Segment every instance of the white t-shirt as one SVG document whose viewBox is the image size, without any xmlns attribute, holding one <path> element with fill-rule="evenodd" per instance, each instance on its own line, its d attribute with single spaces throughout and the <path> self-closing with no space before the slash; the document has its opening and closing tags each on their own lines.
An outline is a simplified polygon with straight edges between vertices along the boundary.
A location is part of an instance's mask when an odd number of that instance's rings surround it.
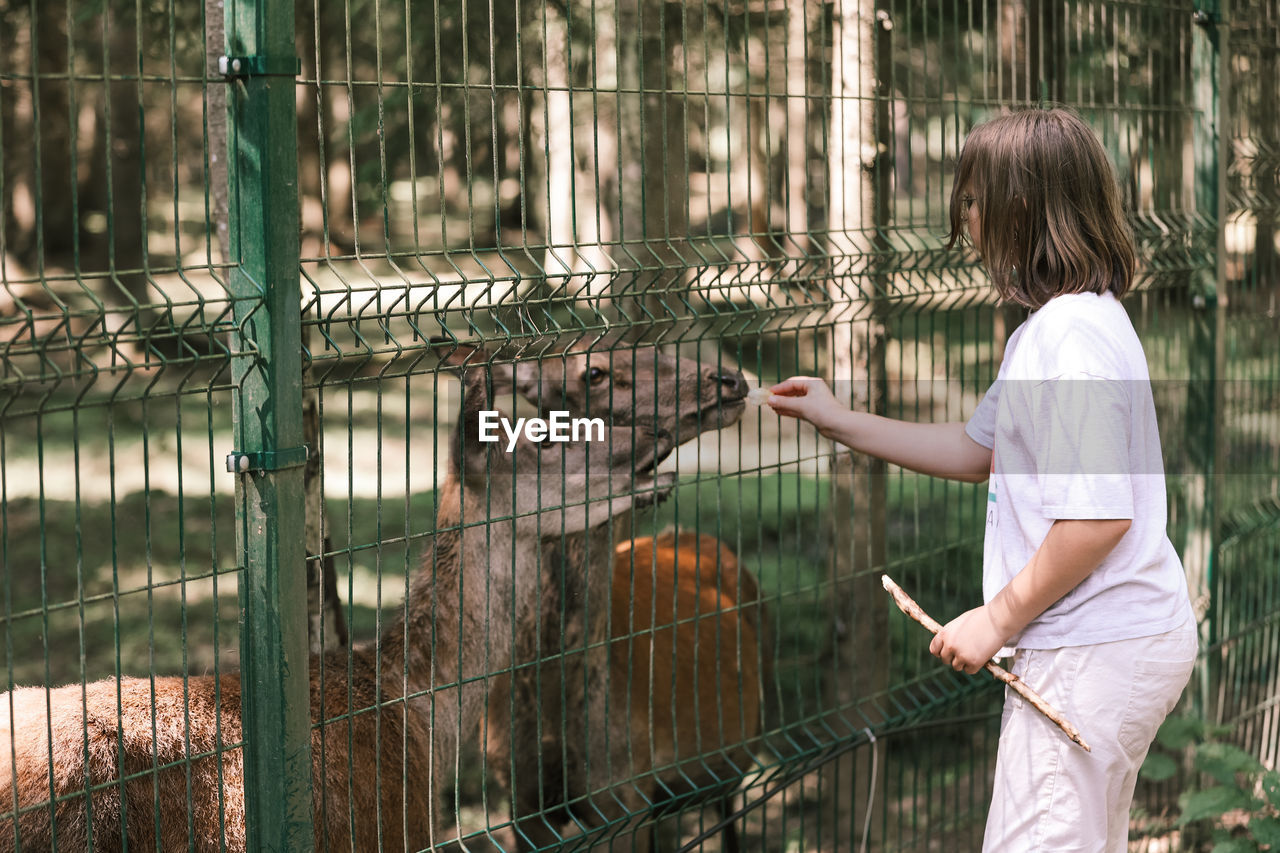
<svg viewBox="0 0 1280 853">
<path fill-rule="evenodd" d="M 1035 650 L 1084 645 L 1149 636 L 1173 630 L 1192 618 L 1184 570 L 1166 533 L 1167 511 L 1164 472 L 1148 369 L 1142 348 L 1127 314 L 1112 293 L 1060 295 L 1035 312 L 1011 335 L 998 376 L 966 425 L 966 433 L 978 443 L 993 450 L 984 545 L 983 588 L 988 602 L 1026 565 L 1057 519 L 1133 519 L 1128 533 L 1087 578 L 1010 640 L 1010 646 Z"/>
</svg>

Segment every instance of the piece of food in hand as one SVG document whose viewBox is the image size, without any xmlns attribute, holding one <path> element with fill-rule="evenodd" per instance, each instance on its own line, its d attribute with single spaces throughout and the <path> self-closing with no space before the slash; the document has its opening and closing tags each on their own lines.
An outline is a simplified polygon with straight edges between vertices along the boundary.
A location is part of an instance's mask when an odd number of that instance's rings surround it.
<svg viewBox="0 0 1280 853">
<path fill-rule="evenodd" d="M 769 389 L 761 386 L 751 389 L 748 393 L 746 398 L 751 404 L 759 406 L 764 404 L 768 399 L 770 395 Z"/>
</svg>

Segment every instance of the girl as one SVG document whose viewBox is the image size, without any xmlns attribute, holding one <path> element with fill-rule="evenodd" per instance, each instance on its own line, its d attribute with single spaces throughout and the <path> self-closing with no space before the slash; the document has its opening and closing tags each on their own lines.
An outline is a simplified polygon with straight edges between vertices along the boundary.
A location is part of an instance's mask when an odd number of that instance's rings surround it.
<svg viewBox="0 0 1280 853">
<path fill-rule="evenodd" d="M 1001 299 L 1032 309 L 1028 318 L 1011 336 L 996 380 L 967 423 L 909 424 L 843 408 L 822 380 L 798 376 L 772 387 L 768 403 L 778 413 L 808 420 L 824 435 L 853 449 L 926 474 L 989 484 L 983 566 L 984 604 L 955 617 L 932 641 L 930 651 L 955 669 L 973 673 L 996 654 L 1013 654 L 1013 669 L 1077 726 L 1094 749 L 1087 754 L 1012 692 L 1007 692 L 984 851 L 1125 851 L 1129 812 L 1137 773 L 1158 727 L 1177 701 L 1189 678 L 1198 645 L 1182 564 L 1167 537 L 1165 484 L 1149 376 L 1141 344 L 1120 302 L 1134 276 L 1134 252 L 1108 157 L 1092 131 L 1069 110 L 1019 111 L 977 126 L 965 141 L 951 198 L 949 248 L 968 234 Z"/>
</svg>

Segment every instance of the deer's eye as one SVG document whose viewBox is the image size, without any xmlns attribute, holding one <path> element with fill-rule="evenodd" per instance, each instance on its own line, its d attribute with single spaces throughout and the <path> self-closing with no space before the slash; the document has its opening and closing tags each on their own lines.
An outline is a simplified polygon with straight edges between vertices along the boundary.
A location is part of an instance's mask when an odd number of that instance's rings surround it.
<svg viewBox="0 0 1280 853">
<path fill-rule="evenodd" d="M 608 375 L 608 371 L 594 365 L 583 372 L 582 380 L 593 386 L 600 384 Z"/>
</svg>

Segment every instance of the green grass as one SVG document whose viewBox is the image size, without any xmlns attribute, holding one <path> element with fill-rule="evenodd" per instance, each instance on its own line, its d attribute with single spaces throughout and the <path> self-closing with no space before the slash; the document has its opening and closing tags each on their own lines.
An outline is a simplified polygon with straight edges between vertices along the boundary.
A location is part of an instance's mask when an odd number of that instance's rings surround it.
<svg viewBox="0 0 1280 853">
<path fill-rule="evenodd" d="M 210 671 L 216 659 L 233 662 L 238 641 L 233 508 L 230 499 L 180 498 L 161 491 L 123 495 L 116 503 L 25 498 L 12 499 L 5 505 L 4 558 L 6 569 L 4 584 L 6 667 L 12 667 L 12 682 L 59 684 L 83 678 L 91 680 L 120 672 L 132 674 Z"/>
</svg>

